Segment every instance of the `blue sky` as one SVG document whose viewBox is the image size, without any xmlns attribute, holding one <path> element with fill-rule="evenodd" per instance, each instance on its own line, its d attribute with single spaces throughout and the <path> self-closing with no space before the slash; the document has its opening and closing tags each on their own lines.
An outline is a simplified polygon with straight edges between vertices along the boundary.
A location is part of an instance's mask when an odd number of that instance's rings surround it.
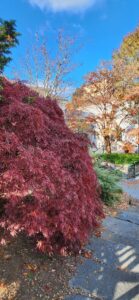
<svg viewBox="0 0 139 300">
<path fill-rule="evenodd" d="M 7 76 L 12 76 L 11 71 L 13 66 L 18 66 L 19 63 L 25 55 L 25 51 L 30 44 L 36 31 L 49 37 L 49 42 L 52 49 L 55 44 L 56 31 L 60 28 L 64 28 L 69 34 L 78 35 L 79 42 L 84 45 L 84 46 L 74 59 L 82 65 L 72 74 L 75 86 L 80 86 L 83 80 L 83 76 L 88 72 L 95 69 L 101 60 L 109 60 L 114 49 L 118 48 L 124 36 L 135 29 L 139 22 L 139 0 L 0 0 L 0 17 L 4 19 L 15 19 L 17 24 L 18 31 L 22 34 L 20 38 L 20 45 L 12 51 L 13 55 L 13 61 L 6 70 Z"/>
</svg>

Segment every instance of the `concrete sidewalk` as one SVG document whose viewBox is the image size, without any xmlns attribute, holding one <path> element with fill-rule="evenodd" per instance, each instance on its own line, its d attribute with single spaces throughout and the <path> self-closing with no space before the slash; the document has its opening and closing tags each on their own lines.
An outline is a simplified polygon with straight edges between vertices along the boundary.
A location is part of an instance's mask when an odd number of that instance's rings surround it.
<svg viewBox="0 0 139 300">
<path fill-rule="evenodd" d="M 78 265 L 76 275 L 70 280 L 69 285 L 77 291 L 80 289 L 81 293 L 75 292 L 74 296 L 69 296 L 64 300 L 89 300 L 94 299 L 117 300 L 139 300 L 139 206 L 131 207 L 126 211 L 122 211 L 115 217 L 107 217 L 103 223 L 105 230 L 100 238 L 93 237 L 87 247 L 89 249 L 94 253 L 92 259 L 83 258 L 82 264 Z"/>
<path fill-rule="evenodd" d="M 136 179 L 132 179 L 126 180 L 126 179 L 122 181 L 121 185 L 124 192 L 128 193 L 128 195 L 132 197 L 138 201 L 139 203 L 139 177 L 134 178 Z"/>
</svg>

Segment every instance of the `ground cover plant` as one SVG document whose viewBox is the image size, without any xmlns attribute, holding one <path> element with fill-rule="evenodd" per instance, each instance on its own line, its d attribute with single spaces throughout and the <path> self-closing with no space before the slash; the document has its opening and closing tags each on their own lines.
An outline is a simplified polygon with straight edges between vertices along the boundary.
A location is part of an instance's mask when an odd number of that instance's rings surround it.
<svg viewBox="0 0 139 300">
<path fill-rule="evenodd" d="M 96 160 L 95 166 L 95 170 L 97 174 L 98 179 L 101 187 L 101 197 L 103 201 L 107 206 L 111 206 L 121 199 L 122 190 L 119 183 L 122 177 L 122 173 L 118 170 L 111 170 L 102 166 L 101 167 L 101 162 L 97 161 Z"/>
<path fill-rule="evenodd" d="M 69 251 L 78 252 L 81 246 L 86 240 L 91 231 L 98 226 L 103 215 L 99 192 L 99 185 L 96 174 L 92 167 L 92 162 L 88 152 L 88 141 L 84 138 L 72 132 L 65 123 L 63 113 L 54 100 L 39 97 L 36 93 L 20 82 L 12 83 L 3 78 L 2 83 L 0 107 L 0 213 L 1 243 L 5 243 L 5 239 L 11 236 L 16 236 L 19 232 L 23 232 L 34 240 L 38 249 L 51 253 L 55 252 L 63 254 Z"/>
</svg>

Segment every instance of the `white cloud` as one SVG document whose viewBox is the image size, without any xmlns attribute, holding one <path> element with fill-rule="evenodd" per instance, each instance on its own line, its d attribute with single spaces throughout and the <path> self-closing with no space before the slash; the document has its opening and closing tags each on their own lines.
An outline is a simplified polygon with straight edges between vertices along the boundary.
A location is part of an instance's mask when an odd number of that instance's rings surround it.
<svg viewBox="0 0 139 300">
<path fill-rule="evenodd" d="M 90 7 L 94 6 L 94 5 L 99 3 L 103 0 L 28 0 L 32 5 L 36 5 L 37 6 L 41 9 L 50 9 L 55 12 L 66 11 L 83 11 L 89 8 Z"/>
</svg>

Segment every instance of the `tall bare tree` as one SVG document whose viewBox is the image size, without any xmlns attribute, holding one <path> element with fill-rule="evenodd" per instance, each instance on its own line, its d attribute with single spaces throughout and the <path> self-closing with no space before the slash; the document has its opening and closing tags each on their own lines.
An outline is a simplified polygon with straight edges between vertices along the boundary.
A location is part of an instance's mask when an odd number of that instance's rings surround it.
<svg viewBox="0 0 139 300">
<path fill-rule="evenodd" d="M 56 49 L 49 49 L 48 41 L 44 38 L 40 37 L 38 33 L 36 33 L 35 38 L 34 44 L 27 51 L 24 63 L 25 75 L 31 85 L 32 85 L 41 93 L 45 96 L 49 96 L 57 98 L 61 97 L 64 95 L 68 95 L 72 89 L 73 83 L 71 79 L 72 75 L 71 76 L 72 72 L 76 69 L 79 64 L 74 63 L 74 56 L 79 49 L 78 43 L 76 39 L 66 35 L 63 30 L 59 30 L 57 34 L 56 45 Z"/>
</svg>

